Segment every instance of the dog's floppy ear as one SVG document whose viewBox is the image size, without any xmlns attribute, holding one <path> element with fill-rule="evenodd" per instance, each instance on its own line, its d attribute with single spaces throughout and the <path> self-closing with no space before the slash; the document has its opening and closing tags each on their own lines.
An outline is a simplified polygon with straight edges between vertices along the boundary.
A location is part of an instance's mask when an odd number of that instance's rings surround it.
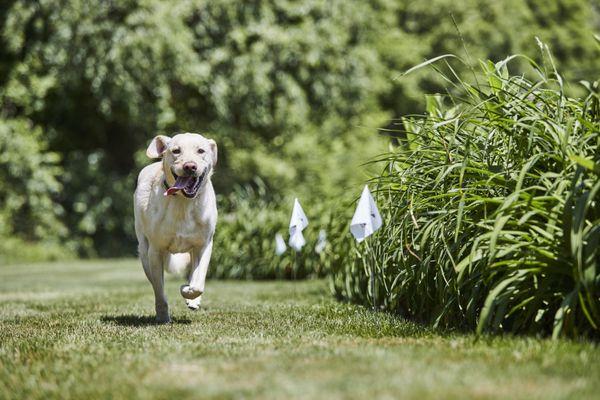
<svg viewBox="0 0 600 400">
<path fill-rule="evenodd" d="M 154 137 L 147 149 L 146 153 L 148 157 L 153 159 L 162 157 L 163 154 L 167 148 L 169 142 L 170 142 L 171 138 L 163 135 L 159 135 Z"/>
<path fill-rule="evenodd" d="M 209 145 L 211 149 L 212 157 L 212 164 L 213 168 L 216 166 L 218 157 L 218 150 L 217 145 L 215 141 L 211 139 L 209 139 Z"/>
</svg>

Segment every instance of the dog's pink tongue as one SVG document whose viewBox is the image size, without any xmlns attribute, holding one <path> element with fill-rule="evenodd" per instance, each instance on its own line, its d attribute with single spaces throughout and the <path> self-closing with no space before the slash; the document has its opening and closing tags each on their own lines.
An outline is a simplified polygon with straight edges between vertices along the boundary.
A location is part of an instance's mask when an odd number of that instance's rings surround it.
<svg viewBox="0 0 600 400">
<path fill-rule="evenodd" d="M 179 177 L 178 177 L 175 183 L 169 188 L 167 190 L 164 194 L 166 196 L 174 194 L 178 191 L 183 189 L 189 182 L 192 177 L 185 177 L 181 176 Z"/>
</svg>

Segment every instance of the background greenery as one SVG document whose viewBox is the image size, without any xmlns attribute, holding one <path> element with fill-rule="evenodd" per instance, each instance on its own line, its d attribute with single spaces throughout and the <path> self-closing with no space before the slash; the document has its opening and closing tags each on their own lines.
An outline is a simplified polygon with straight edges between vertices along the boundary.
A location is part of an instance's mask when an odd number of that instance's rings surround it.
<svg viewBox="0 0 600 400">
<path fill-rule="evenodd" d="M 436 0 L 425 3 L 402 0 L 344 1 L 180 1 L 175 4 L 156 0 L 97 2 L 72 0 L 4 1 L 0 5 L 0 237 L 0 260 L 23 258 L 63 258 L 68 255 L 113 257 L 134 254 L 131 197 L 136 173 L 146 162 L 142 151 L 155 133 L 202 132 L 218 140 L 221 156 L 215 181 L 224 216 L 219 224 L 223 237 L 231 232 L 265 233 L 258 248 L 247 242 L 234 261 L 228 248 L 216 251 L 220 276 L 255 276 L 246 272 L 227 272 L 223 269 L 259 264 L 249 254 L 266 254 L 275 233 L 284 229 L 292 198 L 297 195 L 314 218 L 309 237 L 328 225 L 329 217 L 318 214 L 330 205 L 349 204 L 369 171 L 357 167 L 386 148 L 385 134 L 375 134 L 378 127 L 396 128 L 395 118 L 424 109 L 424 94 L 443 90 L 443 81 L 434 73 L 426 71 L 398 80 L 399 72 L 426 59 L 450 52 L 469 60 L 483 58 L 500 59 L 512 53 L 538 54 L 534 35 L 550 45 L 567 82 L 574 82 L 600 70 L 600 58 L 591 33 L 599 26 L 598 4 L 587 0 L 521 1 Z M 262 277 L 280 276 L 285 259 L 275 269 L 255 274 Z M 584 93 L 570 84 L 566 93 Z M 530 71 L 526 63 L 514 71 Z M 458 75 L 471 73 L 461 66 Z M 258 218 L 240 218 L 257 212 Z M 265 203 L 274 213 L 267 216 Z"/>
</svg>

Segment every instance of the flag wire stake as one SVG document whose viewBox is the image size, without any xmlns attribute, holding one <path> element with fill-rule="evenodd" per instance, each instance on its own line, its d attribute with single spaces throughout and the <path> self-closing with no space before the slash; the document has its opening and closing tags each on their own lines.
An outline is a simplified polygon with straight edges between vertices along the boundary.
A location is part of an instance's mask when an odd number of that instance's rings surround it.
<svg viewBox="0 0 600 400">
<path fill-rule="evenodd" d="M 370 268 L 369 267 L 370 273 L 370 281 L 372 310 L 377 311 L 376 305 L 375 286 L 375 263 L 373 258 L 373 262 Z M 365 242 L 367 253 L 372 253 L 371 249 L 368 238 Z M 367 258 L 364 259 L 367 260 Z"/>
</svg>

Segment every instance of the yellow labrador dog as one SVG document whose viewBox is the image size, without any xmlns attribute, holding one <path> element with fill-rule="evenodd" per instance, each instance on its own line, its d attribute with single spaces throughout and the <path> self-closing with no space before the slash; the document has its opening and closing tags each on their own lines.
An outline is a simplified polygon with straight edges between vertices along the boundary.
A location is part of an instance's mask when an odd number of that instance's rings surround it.
<svg viewBox="0 0 600 400">
<path fill-rule="evenodd" d="M 175 270 L 188 267 L 188 283 L 181 286 L 180 291 L 190 309 L 195 310 L 199 308 L 211 255 L 213 240 L 217 219 L 217 210 L 214 190 L 210 179 L 217 160 L 217 146 L 214 140 L 208 139 L 198 134 L 184 133 L 169 137 L 160 135 L 154 138 L 147 149 L 147 157 L 163 159 L 146 167 L 140 172 L 134 197 L 135 230 L 138 242 L 139 255 L 146 275 L 154 290 L 157 322 L 170 323 L 169 307 L 164 291 L 164 269 Z"/>
</svg>

